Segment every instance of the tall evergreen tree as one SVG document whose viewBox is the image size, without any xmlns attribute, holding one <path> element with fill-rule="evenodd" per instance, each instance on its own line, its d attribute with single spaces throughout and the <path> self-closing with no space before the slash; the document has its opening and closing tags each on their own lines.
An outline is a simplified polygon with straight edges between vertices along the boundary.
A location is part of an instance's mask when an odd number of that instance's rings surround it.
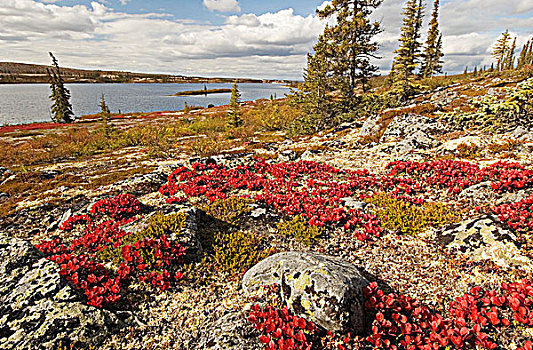
<svg viewBox="0 0 533 350">
<path fill-rule="evenodd" d="M 308 107 L 304 111 L 308 113 L 314 113 L 327 114 L 327 104 L 328 100 L 327 93 L 333 89 L 328 78 L 328 74 L 331 70 L 330 56 L 328 52 L 328 45 L 324 39 L 324 35 L 320 35 L 317 43 L 314 47 L 314 54 L 308 53 L 307 58 L 307 67 L 304 73 L 304 82 L 302 87 Z"/>
<path fill-rule="evenodd" d="M 373 38 L 382 31 L 380 23 L 371 21 L 369 17 L 376 8 L 381 4 L 383 0 L 333 0 L 330 4 L 321 10 L 316 10 L 319 18 L 329 18 L 335 16 L 336 24 L 332 26 L 327 26 L 323 34 L 323 40 L 326 47 L 324 54 L 327 66 L 327 75 L 333 79 L 336 87 L 340 89 L 345 98 L 350 99 L 354 97 L 357 88 L 360 84 L 365 93 L 369 87 L 368 82 L 370 77 L 379 69 L 369 61 L 373 58 L 377 58 L 378 45 Z"/>
<path fill-rule="evenodd" d="M 496 70 L 503 70 L 505 67 L 505 62 L 509 52 L 510 48 L 509 41 L 511 37 L 507 29 L 498 40 L 494 48 L 492 55 L 496 60 Z"/>
<path fill-rule="evenodd" d="M 52 121 L 60 123 L 69 123 L 73 121 L 74 115 L 70 101 L 70 92 L 65 86 L 57 60 L 53 54 L 48 52 L 52 59 L 52 67 L 47 70 L 50 83 L 51 93 L 49 97 L 53 103 L 51 108 L 52 114 Z"/>
<path fill-rule="evenodd" d="M 533 65 L 533 39 L 527 42 L 522 50 L 519 61 L 519 68 L 522 68 L 527 65 Z"/>
<path fill-rule="evenodd" d="M 235 81 L 232 87 L 230 100 L 229 105 L 229 110 L 227 114 L 227 125 L 234 128 L 239 127 L 243 125 L 243 121 L 241 117 L 240 106 L 240 94 L 238 90 L 237 81 Z"/>
<path fill-rule="evenodd" d="M 100 108 L 101 108 L 100 116 L 102 120 L 102 128 L 104 132 L 104 133 L 107 137 L 110 133 L 111 129 L 110 120 L 111 116 L 110 114 L 110 110 L 105 101 L 105 97 L 103 93 L 101 96 Z"/>
<path fill-rule="evenodd" d="M 524 44 L 517 62 L 517 69 L 522 69 L 526 63 L 528 50 L 529 49 L 530 41 L 529 41 L 525 44 Z"/>
<path fill-rule="evenodd" d="M 396 53 L 393 64 L 394 69 L 391 73 L 395 82 L 400 82 L 405 92 L 407 92 L 410 76 L 412 76 L 419 62 L 421 44 L 419 40 L 421 36 L 420 30 L 422 26 L 423 12 L 424 5 L 422 0 L 408 0 L 402 13 L 403 17 L 403 25 L 401 29 L 400 46 L 394 53 Z"/>
<path fill-rule="evenodd" d="M 422 76 L 426 77 L 430 77 L 437 73 L 442 73 L 442 65 L 443 63 L 442 58 L 444 55 L 442 49 L 442 35 L 439 31 L 438 15 L 439 5 L 439 0 L 435 0 L 431 20 L 429 25 L 428 36 L 427 38 L 421 71 Z"/>
<path fill-rule="evenodd" d="M 515 37 L 510 47 L 504 60 L 504 68 L 507 69 L 513 69 L 514 67 L 515 58 L 514 53 L 516 49 L 516 37 Z"/>
</svg>

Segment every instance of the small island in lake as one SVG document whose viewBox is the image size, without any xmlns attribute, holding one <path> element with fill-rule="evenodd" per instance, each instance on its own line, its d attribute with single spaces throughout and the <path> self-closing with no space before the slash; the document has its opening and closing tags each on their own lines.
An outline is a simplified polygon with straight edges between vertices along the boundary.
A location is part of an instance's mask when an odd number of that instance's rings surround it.
<svg viewBox="0 0 533 350">
<path fill-rule="evenodd" d="M 230 93 L 232 89 L 226 88 L 220 88 L 216 89 L 207 89 L 197 90 L 181 91 L 171 96 L 186 96 L 199 95 L 203 95 L 219 93 Z"/>
</svg>

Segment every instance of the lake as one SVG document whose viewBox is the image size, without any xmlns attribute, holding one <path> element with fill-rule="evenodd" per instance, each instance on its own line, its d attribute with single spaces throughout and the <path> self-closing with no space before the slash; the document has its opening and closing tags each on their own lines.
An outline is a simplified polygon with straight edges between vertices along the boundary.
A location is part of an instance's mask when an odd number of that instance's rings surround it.
<svg viewBox="0 0 533 350">
<path fill-rule="evenodd" d="M 192 96 L 171 96 L 179 91 L 200 90 L 206 85 L 208 89 L 231 88 L 233 84 L 65 84 L 71 93 L 71 101 L 75 115 L 78 116 L 100 112 L 100 103 L 101 95 L 104 94 L 106 103 L 113 113 L 150 112 L 183 109 L 185 101 L 190 106 L 199 106 L 206 107 L 210 104 L 217 106 L 229 103 L 230 93 Z M 46 84 L 21 84 L 19 85 L 0 85 L 0 126 L 6 124 L 19 124 L 35 122 L 50 121 L 50 87 Z M 274 84 L 263 84 L 243 83 L 238 85 L 242 101 L 249 101 L 272 96 L 282 97 L 289 92 L 289 88 Z"/>
</svg>

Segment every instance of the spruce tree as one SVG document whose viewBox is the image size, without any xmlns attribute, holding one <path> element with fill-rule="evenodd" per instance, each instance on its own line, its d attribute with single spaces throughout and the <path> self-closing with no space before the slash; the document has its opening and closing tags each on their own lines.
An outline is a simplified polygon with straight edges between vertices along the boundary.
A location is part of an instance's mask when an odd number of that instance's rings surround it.
<svg viewBox="0 0 533 350">
<path fill-rule="evenodd" d="M 530 43 L 528 51 L 526 55 L 525 61 L 525 65 L 533 65 L 533 40 L 531 40 Z"/>
<path fill-rule="evenodd" d="M 428 35 L 426 43 L 425 50 L 423 57 L 424 59 L 421 70 L 422 77 L 430 77 L 437 73 L 442 73 L 442 67 L 443 61 L 441 60 L 444 55 L 442 49 L 442 35 L 439 31 L 438 15 L 439 5 L 439 0 L 435 0 L 432 16 L 429 26 Z"/>
<path fill-rule="evenodd" d="M 514 62 L 515 60 L 514 53 L 516 49 L 516 37 L 515 37 L 508 51 L 504 61 L 504 68 L 507 69 L 513 69 L 514 67 Z"/>
<path fill-rule="evenodd" d="M 295 104 L 302 112 L 302 117 L 300 123 L 300 128 L 311 132 L 315 132 L 326 127 L 331 121 L 335 104 L 331 92 L 336 89 L 332 82 L 331 73 L 329 77 L 327 73 L 332 71 L 331 66 L 331 56 L 328 50 L 329 46 L 325 39 L 324 34 L 319 35 L 318 41 L 313 48 L 314 53 L 307 53 L 307 66 L 304 72 L 304 81 L 296 91 L 292 91 L 290 102 Z"/>
<path fill-rule="evenodd" d="M 52 67 L 47 70 L 50 83 L 51 93 L 49 97 L 53 102 L 51 107 L 52 115 L 51 117 L 54 122 L 61 123 L 68 123 L 72 122 L 74 118 L 74 114 L 72 111 L 72 107 L 70 103 L 70 92 L 65 86 L 57 60 L 53 54 L 48 52 L 52 59 Z"/>
<path fill-rule="evenodd" d="M 509 45 L 509 41 L 511 37 L 507 29 L 498 40 L 494 49 L 492 55 L 496 60 L 496 70 L 503 70 L 505 67 L 505 61 L 508 55 L 510 49 Z"/>
<path fill-rule="evenodd" d="M 101 96 L 101 100 L 100 105 L 101 109 L 100 116 L 102 120 L 102 128 L 104 132 L 104 133 L 107 137 L 110 133 L 111 129 L 111 125 L 109 124 L 110 120 L 110 110 L 105 101 L 105 97 L 103 93 Z"/>
<path fill-rule="evenodd" d="M 320 18 L 336 17 L 336 24 L 332 26 L 327 26 L 323 34 L 321 45 L 325 45 L 324 57 L 327 61 L 327 75 L 333 79 L 335 85 L 341 92 L 345 99 L 352 99 L 355 95 L 357 88 L 360 84 L 365 93 L 369 87 L 368 80 L 379 69 L 369 61 L 377 57 L 378 45 L 373 38 L 382 31 L 380 23 L 371 21 L 369 17 L 382 2 L 382 0 L 334 0 L 322 10 L 316 10 Z"/>
<path fill-rule="evenodd" d="M 517 69 L 522 69 L 526 63 L 527 55 L 530 42 L 528 41 L 523 47 L 521 51 L 520 55 L 518 59 L 517 65 Z"/>
<path fill-rule="evenodd" d="M 227 116 L 227 126 L 234 128 L 242 126 L 243 122 L 241 118 L 240 105 L 240 94 L 238 90 L 237 81 L 235 81 L 232 87 L 228 113 Z"/>
<path fill-rule="evenodd" d="M 401 29 L 400 46 L 394 53 L 396 53 L 393 64 L 393 70 L 391 73 L 395 82 L 400 84 L 406 96 L 410 93 L 410 78 L 413 74 L 419 62 L 421 44 L 419 41 L 421 35 L 420 30 L 422 25 L 423 11 L 423 0 L 408 0 L 402 13 L 403 17 L 403 25 Z"/>
</svg>

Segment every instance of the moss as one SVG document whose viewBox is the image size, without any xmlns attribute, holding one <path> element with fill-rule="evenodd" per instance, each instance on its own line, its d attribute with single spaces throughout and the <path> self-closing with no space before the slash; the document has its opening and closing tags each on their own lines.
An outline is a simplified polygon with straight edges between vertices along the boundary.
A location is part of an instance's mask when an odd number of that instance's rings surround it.
<svg viewBox="0 0 533 350">
<path fill-rule="evenodd" d="M 252 199 L 235 197 L 232 197 L 227 199 L 222 199 L 216 200 L 208 205 L 201 207 L 208 215 L 216 219 L 220 220 L 224 222 L 232 225 L 236 224 L 239 219 L 245 214 L 251 212 L 252 208 L 249 206 L 254 202 Z"/>
<path fill-rule="evenodd" d="M 460 215 L 450 206 L 440 203 L 427 203 L 421 206 L 409 203 L 403 200 L 392 197 L 384 193 L 379 193 L 370 198 L 365 201 L 374 205 L 379 216 L 384 226 L 388 229 L 403 234 L 416 235 L 422 233 L 429 227 L 439 227 L 458 222 L 461 220 Z"/>
<path fill-rule="evenodd" d="M 294 237 L 298 241 L 308 246 L 314 243 L 318 237 L 322 234 L 322 229 L 316 226 L 312 226 L 308 224 L 307 220 L 302 216 L 298 215 L 298 216 L 293 217 L 291 221 L 279 223 L 277 226 L 279 234 L 288 237 Z"/>
<path fill-rule="evenodd" d="M 219 271 L 225 272 L 233 274 L 238 273 L 254 265 L 274 253 L 274 249 L 260 249 L 264 244 L 263 240 L 258 238 L 254 233 L 237 231 L 235 232 L 220 232 L 214 236 L 214 260 Z"/>
</svg>

